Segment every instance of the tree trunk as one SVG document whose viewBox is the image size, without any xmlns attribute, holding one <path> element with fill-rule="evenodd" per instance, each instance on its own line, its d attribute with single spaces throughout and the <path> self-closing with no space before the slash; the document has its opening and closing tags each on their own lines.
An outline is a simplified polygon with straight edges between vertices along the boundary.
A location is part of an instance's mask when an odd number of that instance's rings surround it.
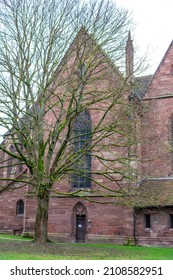
<svg viewBox="0 0 173 280">
<path fill-rule="evenodd" d="M 38 196 L 38 205 L 36 217 L 35 228 L 35 241 L 37 242 L 44 243 L 48 241 L 48 216 L 49 198 L 49 193 L 48 191 L 44 191 L 41 195 Z"/>
</svg>

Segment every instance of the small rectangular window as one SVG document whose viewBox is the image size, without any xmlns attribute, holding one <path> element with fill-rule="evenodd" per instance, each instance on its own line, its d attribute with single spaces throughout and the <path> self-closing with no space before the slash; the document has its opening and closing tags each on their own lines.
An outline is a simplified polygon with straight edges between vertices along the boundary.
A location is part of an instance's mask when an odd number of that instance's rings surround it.
<svg viewBox="0 0 173 280">
<path fill-rule="evenodd" d="M 172 228 L 173 230 L 173 214 L 168 215 L 170 216 L 170 228 Z"/>
<path fill-rule="evenodd" d="M 151 228 L 151 215 L 149 214 L 145 214 L 145 228 Z"/>
</svg>

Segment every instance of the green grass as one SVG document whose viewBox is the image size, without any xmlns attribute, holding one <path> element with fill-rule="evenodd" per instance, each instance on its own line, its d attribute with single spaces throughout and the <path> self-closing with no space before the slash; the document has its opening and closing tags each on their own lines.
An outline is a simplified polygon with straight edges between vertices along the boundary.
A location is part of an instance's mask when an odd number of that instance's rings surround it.
<svg viewBox="0 0 173 280">
<path fill-rule="evenodd" d="M 27 238 L 23 238 L 19 236 L 13 236 L 4 234 L 0 234 L 0 260 L 73 260 L 137 260 L 173 260 L 173 248 L 153 247 L 140 247 L 128 246 L 109 244 L 67 244 L 54 242 L 45 244 L 38 244 L 34 243 L 31 239 Z"/>
<path fill-rule="evenodd" d="M 31 241 L 31 238 L 24 237 L 20 236 L 7 234 L 1 233 L 0 234 L 0 242 L 13 241 L 17 240 L 20 241 Z"/>
</svg>

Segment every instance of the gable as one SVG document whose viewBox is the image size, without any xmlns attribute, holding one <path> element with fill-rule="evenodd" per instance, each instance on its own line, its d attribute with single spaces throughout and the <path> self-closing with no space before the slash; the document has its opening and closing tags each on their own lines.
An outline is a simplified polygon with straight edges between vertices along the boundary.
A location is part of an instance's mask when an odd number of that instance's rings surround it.
<svg viewBox="0 0 173 280">
<path fill-rule="evenodd" d="M 53 81 L 55 77 L 55 79 L 65 71 L 68 70 L 69 76 L 64 75 L 67 80 L 72 73 L 76 72 L 79 66 L 86 62 L 89 66 L 92 75 L 93 77 L 94 72 L 99 73 L 101 68 L 107 72 L 106 79 L 115 80 L 119 82 L 121 81 L 125 81 L 123 76 L 112 60 L 108 57 L 106 53 L 96 41 L 92 34 L 89 34 L 83 26 L 79 31 L 76 36 L 73 40 L 57 68 L 54 74 Z M 103 74 L 97 74 L 97 78 Z M 98 72 L 98 68 L 100 68 L 99 70 Z"/>
<path fill-rule="evenodd" d="M 173 96 L 173 42 L 171 42 L 171 43 L 163 58 L 156 71 L 150 83 L 143 99 L 149 99 L 166 97 Z"/>
</svg>

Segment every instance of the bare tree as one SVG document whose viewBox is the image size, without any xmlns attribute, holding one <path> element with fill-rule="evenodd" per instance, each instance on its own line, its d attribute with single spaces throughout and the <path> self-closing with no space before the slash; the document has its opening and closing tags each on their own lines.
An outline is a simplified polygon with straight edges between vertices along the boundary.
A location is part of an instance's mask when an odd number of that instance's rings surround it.
<svg viewBox="0 0 173 280">
<path fill-rule="evenodd" d="M 38 206 L 36 218 L 35 241 L 45 243 L 48 239 L 47 231 L 49 199 L 51 193 L 55 193 L 70 196 L 80 195 L 88 199 L 88 189 L 92 183 L 92 193 L 113 197 L 115 203 L 122 203 L 123 196 L 127 194 L 126 181 L 133 178 L 129 161 L 133 160 L 129 154 L 129 146 L 135 145 L 129 133 L 134 124 L 129 117 L 131 113 L 128 97 L 129 83 L 114 65 L 112 59 L 117 67 L 121 65 L 127 31 L 131 25 L 127 11 L 120 9 L 111 1 L 99 0 L 101 1 L 55 0 L 0 0 L 0 80 L 0 125 L 7 129 L 6 139 L 1 143 L 0 148 L 4 155 L 1 159 L 1 180 L 5 181 L 3 189 L 7 189 L 7 182 L 14 182 L 14 189 L 29 184 L 38 201 Z M 6 169 L 20 168 L 21 164 L 26 167 L 18 176 L 7 174 Z M 63 181 L 69 181 L 68 187 L 61 190 L 54 188 L 54 182 Z M 20 183 L 15 185 L 15 181 Z"/>
</svg>

